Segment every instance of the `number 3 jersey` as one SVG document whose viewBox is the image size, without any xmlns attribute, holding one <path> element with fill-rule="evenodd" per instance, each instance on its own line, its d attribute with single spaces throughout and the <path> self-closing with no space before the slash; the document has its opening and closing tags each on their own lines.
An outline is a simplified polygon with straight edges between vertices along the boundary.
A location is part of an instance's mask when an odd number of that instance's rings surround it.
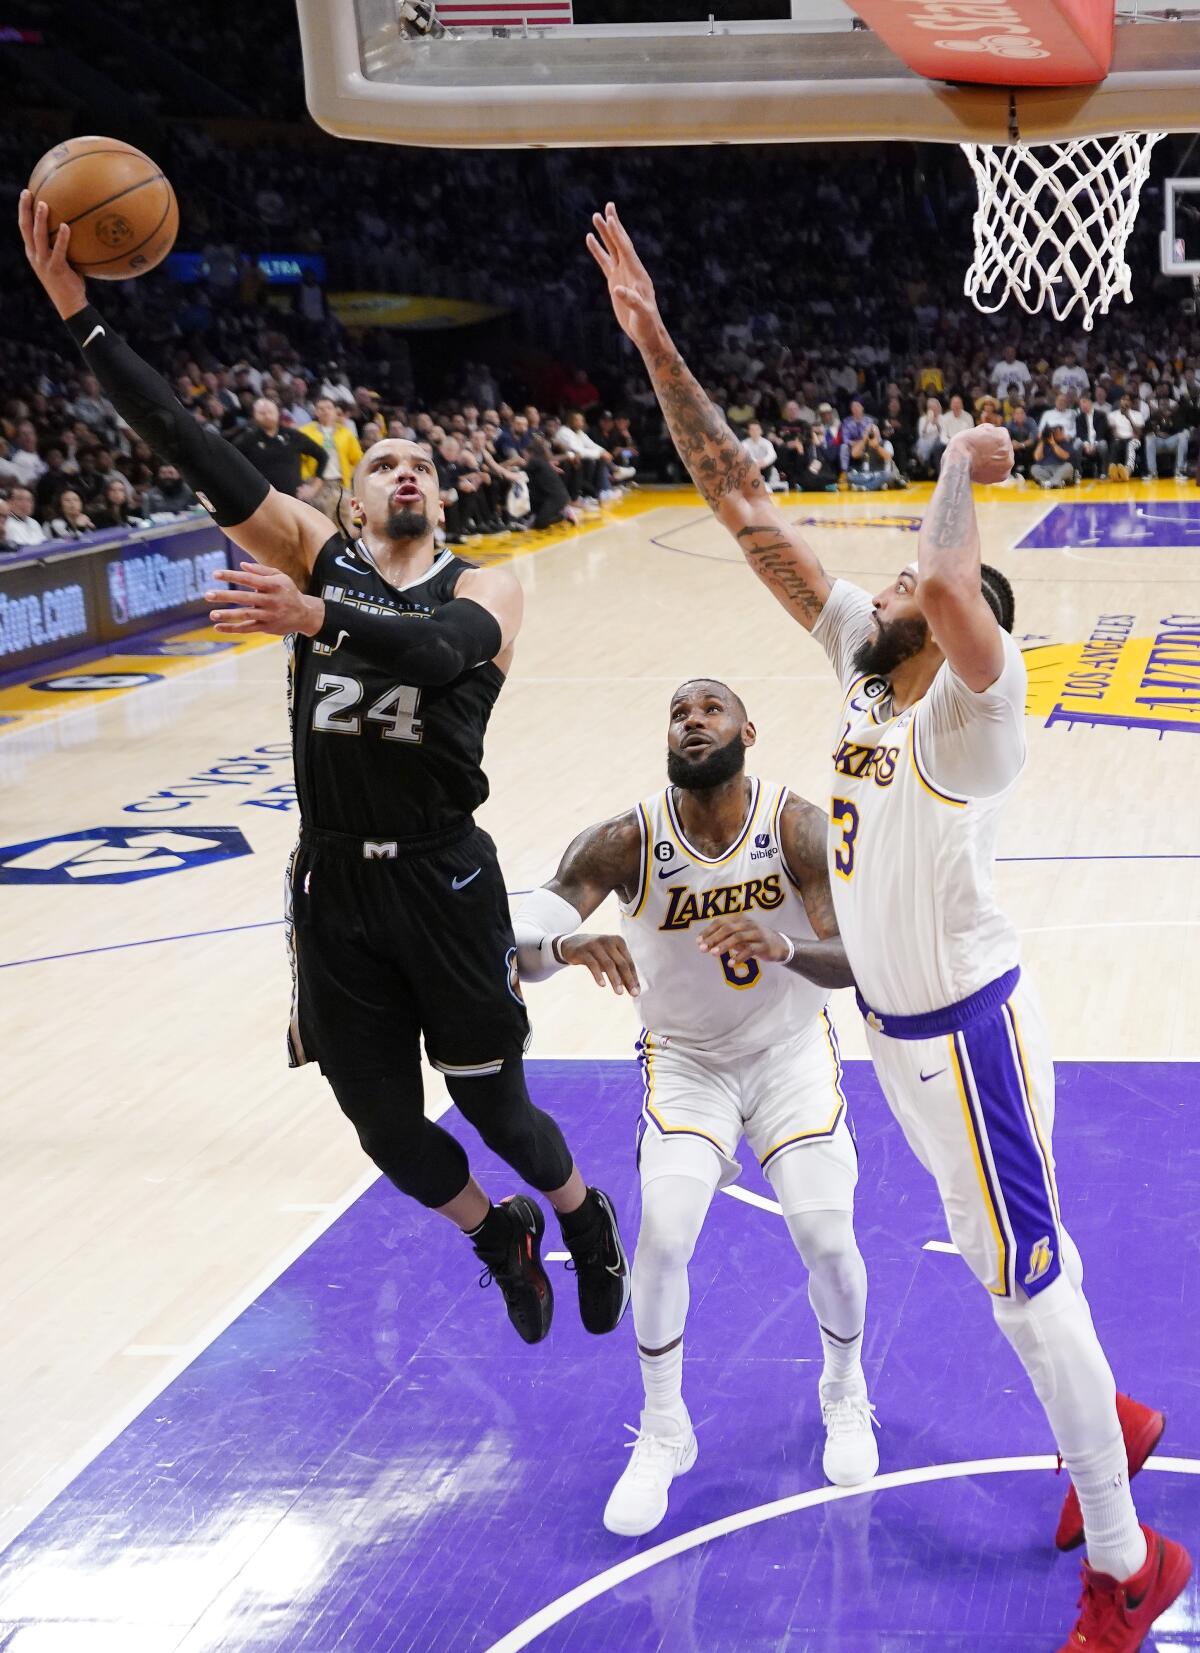
<svg viewBox="0 0 1200 1653">
<path fill-rule="evenodd" d="M 943 662 L 922 699 L 896 714 L 887 681 L 858 671 L 855 652 L 874 632 L 872 600 L 860 588 L 838 579 L 813 630 L 839 675 L 845 694 L 834 747 L 829 846 L 831 884 L 838 925 L 861 996 L 874 1010 L 901 1015 L 920 1014 L 960 1002 L 1011 969 L 1019 958 L 1018 936 L 992 895 L 992 869 L 1000 816 L 1024 763 L 1026 671 L 1020 649 L 1003 631 L 1004 662 L 998 679 L 985 691 L 974 692 Z"/>
<path fill-rule="evenodd" d="M 303 824 L 365 838 L 403 839 L 441 832 L 471 816 L 489 795 L 482 765 L 485 728 L 505 677 L 491 661 L 470 669 L 448 685 L 417 689 L 386 670 L 357 656 L 344 640 L 335 649 L 298 634 L 291 639 L 289 697 L 298 801 Z M 365 545 L 336 534 L 320 550 L 310 579 L 309 593 L 376 613 L 428 616 L 453 599 L 457 581 L 472 565 L 444 550 L 424 575 L 400 589 L 389 584 L 377 570 Z"/>
<path fill-rule="evenodd" d="M 622 929 L 642 985 L 637 1007 L 647 1030 L 665 1042 L 725 1056 L 756 1052 L 797 1037 L 823 1010 L 829 993 L 776 963 L 740 962 L 699 950 L 699 936 L 715 918 L 742 913 L 795 939 L 813 939 L 814 934 L 797 885 L 784 860 L 780 843 L 780 818 L 789 789 L 750 779 L 751 799 L 741 834 L 722 856 L 705 857 L 686 840 L 670 787 L 636 807 L 641 833 L 640 877 L 633 901 L 621 904 Z"/>
</svg>

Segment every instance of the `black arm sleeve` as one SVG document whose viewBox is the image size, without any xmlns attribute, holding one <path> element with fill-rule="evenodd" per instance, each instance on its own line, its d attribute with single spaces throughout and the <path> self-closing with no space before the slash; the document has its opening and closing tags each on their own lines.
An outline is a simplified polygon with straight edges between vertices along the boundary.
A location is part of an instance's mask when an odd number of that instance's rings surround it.
<svg viewBox="0 0 1200 1653">
<path fill-rule="evenodd" d="M 67 319 L 66 326 L 121 417 L 161 458 L 177 466 L 202 503 L 222 527 L 244 523 L 264 501 L 271 488 L 249 461 L 217 432 L 200 426 L 176 399 L 166 381 L 143 361 L 120 336 L 109 330 L 91 304 Z"/>
<path fill-rule="evenodd" d="M 343 642 L 372 664 L 395 674 L 396 681 L 418 687 L 447 685 L 467 670 L 493 658 L 501 650 L 502 634 L 499 623 L 487 609 L 467 598 L 456 598 L 428 617 L 364 610 L 344 602 L 325 599 L 325 622 L 314 639 L 335 649 Z"/>
</svg>

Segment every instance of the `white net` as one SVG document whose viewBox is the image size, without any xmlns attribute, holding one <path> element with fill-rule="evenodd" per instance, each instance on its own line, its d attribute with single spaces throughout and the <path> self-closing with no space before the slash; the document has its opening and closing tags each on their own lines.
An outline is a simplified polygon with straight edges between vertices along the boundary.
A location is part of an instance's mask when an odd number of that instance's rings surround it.
<svg viewBox="0 0 1200 1653">
<path fill-rule="evenodd" d="M 1131 273 L 1124 256 L 1155 145 L 1163 132 L 1127 133 L 1034 146 L 1018 143 L 1004 146 L 966 143 L 960 145 L 975 175 L 980 201 L 974 219 L 975 258 L 964 283 L 964 291 L 981 311 L 995 312 L 1012 296 L 1031 314 L 1049 304 L 1059 321 L 1081 306 L 1083 327 L 1090 330 L 1096 314 L 1105 314 L 1118 296 L 1131 300 Z"/>
</svg>

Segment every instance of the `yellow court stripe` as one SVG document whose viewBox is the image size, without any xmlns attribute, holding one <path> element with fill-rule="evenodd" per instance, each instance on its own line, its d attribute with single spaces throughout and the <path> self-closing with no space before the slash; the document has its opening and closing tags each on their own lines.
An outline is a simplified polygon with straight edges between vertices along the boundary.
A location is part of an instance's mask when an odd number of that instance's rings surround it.
<svg viewBox="0 0 1200 1653">
<path fill-rule="evenodd" d="M 1009 1295 L 1007 1283 L 1007 1244 L 991 1198 L 979 1148 L 965 1083 L 953 1035 L 947 1035 L 951 1064 L 958 1088 L 968 1139 L 975 1165 L 982 1198 L 997 1244 L 999 1286 L 988 1285 L 986 1289 L 993 1295 L 1004 1297 Z"/>
<path fill-rule="evenodd" d="M 30 668 L 23 681 L 0 689 L 0 738 L 49 723 L 85 708 L 92 708 L 152 685 L 154 680 L 175 678 L 236 660 L 250 651 L 280 644 L 281 638 L 255 635 L 244 639 L 227 639 L 208 626 L 163 635 L 150 643 L 136 639 L 85 661 L 45 662 Z M 32 684 L 57 679 L 96 680 L 97 686 L 57 691 L 33 688 Z M 219 652 L 186 653 L 188 646 L 223 645 Z M 180 653 L 149 652 L 164 647 L 179 647 Z M 280 666 L 280 697 L 284 695 L 284 674 Z M 101 679 L 128 679 L 102 686 Z"/>
</svg>

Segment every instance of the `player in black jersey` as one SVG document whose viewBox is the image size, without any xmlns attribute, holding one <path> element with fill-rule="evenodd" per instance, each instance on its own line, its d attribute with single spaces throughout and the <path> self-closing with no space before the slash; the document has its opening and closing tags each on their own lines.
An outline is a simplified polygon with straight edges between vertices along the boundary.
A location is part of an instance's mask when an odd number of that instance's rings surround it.
<svg viewBox="0 0 1200 1653">
<path fill-rule="evenodd" d="M 364 524 L 359 539 L 347 538 L 313 507 L 272 489 L 242 455 L 183 411 L 166 382 L 108 329 L 67 260 L 68 226 L 49 242 L 45 207 L 23 192 L 18 214 L 32 268 L 124 421 L 180 470 L 229 537 L 257 560 L 227 575 L 217 622 L 227 632 L 265 631 L 293 637 L 291 707 L 301 833 L 288 876 L 295 1005 L 289 1039 L 291 1061 L 317 1060 L 368 1154 L 396 1186 L 462 1228 L 504 1295 L 510 1320 L 527 1343 L 549 1331 L 554 1297 L 538 1253 L 545 1222 L 539 1204 L 522 1194 L 494 1206 L 472 1175 L 460 1143 L 423 1114 L 420 1040 L 458 1106 L 488 1145 L 555 1206 L 576 1269 L 582 1323 L 597 1334 L 615 1328 L 629 1299 L 629 1272 L 610 1201 L 582 1180 L 558 1127 L 527 1095 L 522 1060 L 530 1029 L 518 981 L 506 890 L 491 840 L 471 818 L 489 791 L 480 763 L 488 718 L 509 667 L 522 613 L 522 589 L 509 569 L 477 569 L 435 546 L 441 507 L 434 463 L 417 443 L 387 439 L 370 448 L 355 472 L 352 506 Z"/>
</svg>

